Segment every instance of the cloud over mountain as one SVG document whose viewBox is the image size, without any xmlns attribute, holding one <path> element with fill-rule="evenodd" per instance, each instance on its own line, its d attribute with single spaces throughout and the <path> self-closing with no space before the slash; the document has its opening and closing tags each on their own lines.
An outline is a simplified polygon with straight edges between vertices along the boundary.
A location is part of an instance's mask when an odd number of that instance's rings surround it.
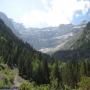
<svg viewBox="0 0 90 90">
<path fill-rule="evenodd" d="M 72 22 L 74 18 L 75 19 L 74 17 L 78 11 L 81 11 L 82 15 L 85 15 L 88 11 L 89 8 L 90 10 L 90 1 L 88 0 L 49 0 L 51 1 L 47 0 L 40 0 L 45 8 L 45 10 L 34 9 L 29 12 L 26 13 L 22 16 L 21 21 L 24 22 L 25 25 L 28 26 L 34 26 L 32 27 L 39 26 L 39 27 L 46 26 L 56 26 L 60 24 L 64 24 L 71 23 L 71 20 Z"/>
<path fill-rule="evenodd" d="M 72 23 L 77 23 L 77 19 L 79 23 L 84 19 L 86 20 L 90 19 L 88 18 L 90 15 L 90 0 L 22 0 L 24 1 L 20 0 L 0 0 L 0 11 L 3 12 L 9 17 L 13 19 L 17 22 L 23 23 L 26 27 L 39 27 L 54 26 L 58 26 L 60 24 L 66 24 L 70 23 L 74 22 Z"/>
</svg>

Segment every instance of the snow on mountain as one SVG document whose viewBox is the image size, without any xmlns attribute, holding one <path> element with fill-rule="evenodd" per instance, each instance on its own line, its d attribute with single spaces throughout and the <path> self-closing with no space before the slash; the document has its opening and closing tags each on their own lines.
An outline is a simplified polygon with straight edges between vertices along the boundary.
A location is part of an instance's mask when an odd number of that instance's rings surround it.
<svg viewBox="0 0 90 90">
<path fill-rule="evenodd" d="M 85 24 L 78 25 L 66 24 L 59 25 L 58 27 L 54 27 L 38 28 L 30 28 L 32 27 L 28 28 L 26 28 L 22 25 L 24 24 L 17 23 L 12 20 L 13 19 L 8 18 L 5 14 L 0 12 L 0 17 L 5 23 L 8 27 L 10 27 L 17 36 L 26 42 L 30 43 L 30 45 L 32 45 L 35 49 L 40 51 L 46 53 L 50 51 L 55 51 L 57 50 L 62 46 L 71 38 L 78 32 L 81 31 Z"/>
</svg>

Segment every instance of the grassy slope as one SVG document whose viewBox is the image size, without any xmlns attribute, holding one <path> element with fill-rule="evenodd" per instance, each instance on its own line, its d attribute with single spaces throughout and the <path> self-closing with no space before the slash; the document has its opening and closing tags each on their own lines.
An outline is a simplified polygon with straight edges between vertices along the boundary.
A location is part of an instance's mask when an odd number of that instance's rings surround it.
<svg viewBox="0 0 90 90">
<path fill-rule="evenodd" d="M 22 81 L 26 81 L 20 77 L 18 71 L 19 70 L 14 68 L 14 69 L 9 68 L 7 64 L 1 63 L 0 64 L 0 88 L 7 88 L 18 87 L 24 82 Z"/>
</svg>

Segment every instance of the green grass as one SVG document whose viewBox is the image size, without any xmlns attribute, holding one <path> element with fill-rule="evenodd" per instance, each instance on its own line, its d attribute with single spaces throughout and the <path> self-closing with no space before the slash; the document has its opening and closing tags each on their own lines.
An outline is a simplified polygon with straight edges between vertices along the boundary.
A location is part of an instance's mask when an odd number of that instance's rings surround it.
<svg viewBox="0 0 90 90">
<path fill-rule="evenodd" d="M 6 88 L 8 88 L 12 86 L 13 85 L 13 81 L 14 77 L 13 70 L 9 68 L 6 64 L 0 63 L 0 88 L 8 87 Z"/>
</svg>

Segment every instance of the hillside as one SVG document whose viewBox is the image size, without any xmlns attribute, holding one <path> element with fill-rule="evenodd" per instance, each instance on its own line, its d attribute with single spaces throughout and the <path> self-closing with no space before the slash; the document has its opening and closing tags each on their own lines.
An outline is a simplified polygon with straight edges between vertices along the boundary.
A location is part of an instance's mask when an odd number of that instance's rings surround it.
<svg viewBox="0 0 90 90">
<path fill-rule="evenodd" d="M 88 22 L 85 28 L 84 29 L 84 30 L 81 35 L 79 39 L 75 42 L 76 43 L 71 46 L 71 48 L 75 49 L 86 50 L 90 50 L 90 22 Z"/>
<path fill-rule="evenodd" d="M 1 63 L 2 58 L 0 56 L 0 89 L 3 89 L 1 88 L 6 89 L 10 89 L 19 88 L 20 86 L 25 80 L 19 76 L 18 69 L 14 68 L 15 69 L 10 69 L 12 68 L 8 67 L 8 65 L 3 63 L 2 61 Z"/>
<path fill-rule="evenodd" d="M 19 23 L 16 22 L 9 18 L 4 13 L 0 12 L 0 17 L 4 22 L 13 32 L 17 37 L 21 39 L 25 42 L 27 42 L 31 45 L 37 50 L 44 53 L 51 53 L 56 51 L 60 49 L 62 45 L 63 44 L 65 43 L 74 36 L 75 36 L 75 34 L 81 31 L 82 31 L 82 30 L 85 25 L 84 25 L 85 23 L 80 24 L 82 25 L 65 24 L 62 24 L 56 27 L 51 27 L 39 28 L 35 28 L 29 27 L 31 28 L 26 28 L 23 24 Z"/>
<path fill-rule="evenodd" d="M 29 44 L 24 42 L 17 37 L 15 35 L 9 27 L 0 19 L 0 89 L 5 88 L 3 89 L 9 88 L 9 89 L 13 87 L 18 87 L 19 90 L 74 90 L 72 89 L 81 90 L 78 88 L 84 89 L 81 88 L 85 88 L 84 90 L 87 88 L 90 88 L 90 61 L 89 59 L 85 59 L 77 61 L 76 56 L 72 57 L 76 60 L 70 60 L 66 62 L 62 62 L 59 60 L 55 60 L 49 56 L 33 49 Z M 84 83 L 85 85 L 82 84 Z M 82 78 L 84 79 L 81 79 Z"/>
<path fill-rule="evenodd" d="M 73 59 L 77 58 L 75 59 L 84 58 L 90 58 L 90 22 L 88 22 L 86 26 L 83 30 L 83 31 L 80 32 L 76 34 L 76 36 L 69 40 L 63 47 L 63 48 L 55 53 L 54 54 L 53 56 L 56 58 L 61 59 L 59 58 L 64 59 L 65 58 L 66 59 L 75 58 Z"/>
<path fill-rule="evenodd" d="M 38 66 L 37 70 L 39 67 L 38 67 L 40 63 L 43 63 L 49 61 L 47 62 L 51 61 L 50 58 L 51 60 L 50 56 L 49 56 L 45 54 L 43 54 L 33 49 L 29 44 L 25 43 L 21 40 L 16 37 L 12 32 L 10 28 L 7 27 L 1 19 L 0 20 L 0 57 L 1 55 L 4 59 L 4 61 L 3 62 L 9 65 L 9 67 L 13 68 L 16 67 L 19 69 L 19 73 L 23 78 L 27 79 L 31 78 L 38 82 L 42 83 L 43 80 L 43 78 L 41 82 L 40 80 L 35 77 L 37 76 L 33 76 L 32 73 L 36 73 L 36 72 L 32 72 L 31 69 L 32 71 L 31 67 L 32 65 L 30 64 L 33 64 L 33 68 L 32 66 L 33 69 L 36 63 L 38 65 L 37 68 Z M 44 80 L 44 81 L 43 84 L 44 83 L 48 82 Z M 37 73 L 38 74 L 38 70 Z M 43 77 L 44 79 L 44 76 Z"/>
</svg>

